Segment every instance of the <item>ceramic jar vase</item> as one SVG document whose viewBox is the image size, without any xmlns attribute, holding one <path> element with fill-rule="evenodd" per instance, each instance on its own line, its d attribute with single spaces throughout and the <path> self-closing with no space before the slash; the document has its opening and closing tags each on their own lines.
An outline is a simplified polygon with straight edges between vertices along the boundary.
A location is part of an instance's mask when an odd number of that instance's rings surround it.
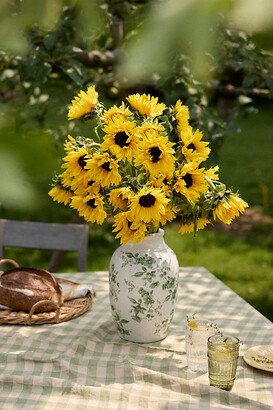
<svg viewBox="0 0 273 410">
<path fill-rule="evenodd" d="M 169 327 L 174 313 L 178 283 L 179 266 L 176 255 L 164 241 L 164 232 L 161 228 L 159 232 L 145 236 L 143 240 L 137 244 L 132 242 L 121 246 L 117 248 L 112 257 L 110 263 L 109 275 L 110 295 L 110 302 L 114 319 L 116 323 L 119 334 L 124 339 L 135 342 L 144 343 L 154 342 L 163 339 L 167 336 Z"/>
</svg>

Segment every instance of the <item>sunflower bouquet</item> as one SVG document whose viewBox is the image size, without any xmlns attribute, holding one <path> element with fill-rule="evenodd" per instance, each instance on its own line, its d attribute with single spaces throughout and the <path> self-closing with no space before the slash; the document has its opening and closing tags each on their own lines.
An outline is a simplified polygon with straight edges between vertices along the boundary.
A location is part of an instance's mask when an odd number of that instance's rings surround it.
<svg viewBox="0 0 273 410">
<path fill-rule="evenodd" d="M 68 136 L 64 145 L 65 155 L 62 160 L 62 172 L 53 179 L 53 186 L 49 193 L 52 199 L 69 206 L 78 212 L 87 222 L 101 224 L 107 219 L 112 221 L 113 231 L 121 243 L 140 242 L 145 235 L 156 232 L 169 221 L 177 219 L 180 225 L 179 230 L 181 234 L 198 231 L 217 219 L 228 225 L 248 207 L 246 202 L 219 181 L 218 166 L 205 168 L 204 164 L 210 153 L 209 143 L 204 140 L 201 131 L 193 129 L 189 123 L 190 117 L 188 108 L 179 99 L 173 107 L 158 102 L 158 98 L 144 94 L 129 95 L 119 106 L 115 105 L 107 109 L 103 105 L 94 86 L 90 86 L 86 91 L 80 91 L 69 106 L 68 115 L 69 120 L 85 119 L 95 121 L 95 127 L 92 128 L 93 138 Z"/>
</svg>

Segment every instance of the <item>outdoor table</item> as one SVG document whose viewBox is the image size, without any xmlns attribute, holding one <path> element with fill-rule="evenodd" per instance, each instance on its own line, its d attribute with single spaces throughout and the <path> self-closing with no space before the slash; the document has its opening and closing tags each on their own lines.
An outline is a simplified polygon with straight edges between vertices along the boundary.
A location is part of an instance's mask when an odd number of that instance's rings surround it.
<svg viewBox="0 0 273 410">
<path fill-rule="evenodd" d="M 252 368 L 245 363 L 242 356 L 245 350 L 252 346 L 273 344 L 273 324 L 204 268 L 181 268 L 179 295 L 173 321 L 167 338 L 159 342 L 147 344 L 139 344 L 125 341 L 119 337 L 112 319 L 109 301 L 108 273 L 101 271 L 94 272 L 57 274 L 60 276 L 81 283 L 92 284 L 96 291 L 95 302 L 88 312 L 78 318 L 57 324 L 35 325 L 31 326 L 1 325 L 0 364 L 0 410 L 9 409 L 127 409 L 264 409 L 273 409 L 273 373 Z M 199 316 L 214 321 L 224 333 L 236 336 L 242 341 L 236 379 L 232 391 L 228 392 L 209 386 L 208 374 L 188 372 L 186 361 L 184 328 L 187 315 L 195 313 Z"/>
</svg>

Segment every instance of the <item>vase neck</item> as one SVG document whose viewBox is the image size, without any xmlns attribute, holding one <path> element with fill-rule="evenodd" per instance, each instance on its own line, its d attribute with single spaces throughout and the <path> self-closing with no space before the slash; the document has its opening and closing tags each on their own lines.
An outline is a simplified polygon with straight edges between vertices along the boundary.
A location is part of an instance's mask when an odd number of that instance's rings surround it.
<svg viewBox="0 0 273 410">
<path fill-rule="evenodd" d="M 164 235 L 165 233 L 163 229 L 159 229 L 159 231 L 155 233 L 152 233 L 147 235 L 142 239 L 141 243 L 155 243 L 164 242 Z"/>
<path fill-rule="evenodd" d="M 121 246 L 125 249 L 130 250 L 134 249 L 134 250 L 138 248 L 143 250 L 144 249 L 154 249 L 165 248 L 166 244 L 164 240 L 164 231 L 163 229 L 159 229 L 159 231 L 155 233 L 152 233 L 147 235 L 138 243 L 130 242 Z"/>
</svg>

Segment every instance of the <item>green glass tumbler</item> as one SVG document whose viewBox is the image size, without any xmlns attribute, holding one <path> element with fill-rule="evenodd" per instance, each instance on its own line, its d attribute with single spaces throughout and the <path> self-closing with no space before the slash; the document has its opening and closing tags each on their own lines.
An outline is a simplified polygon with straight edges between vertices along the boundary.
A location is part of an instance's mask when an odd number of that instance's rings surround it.
<svg viewBox="0 0 273 410">
<path fill-rule="evenodd" d="M 230 391 L 232 389 L 236 375 L 238 359 L 239 355 L 239 348 L 240 342 L 238 338 L 231 336 L 224 336 L 219 334 L 209 337 L 208 342 L 208 347 L 207 351 L 208 359 L 208 373 L 210 385 L 221 389 Z"/>
</svg>

